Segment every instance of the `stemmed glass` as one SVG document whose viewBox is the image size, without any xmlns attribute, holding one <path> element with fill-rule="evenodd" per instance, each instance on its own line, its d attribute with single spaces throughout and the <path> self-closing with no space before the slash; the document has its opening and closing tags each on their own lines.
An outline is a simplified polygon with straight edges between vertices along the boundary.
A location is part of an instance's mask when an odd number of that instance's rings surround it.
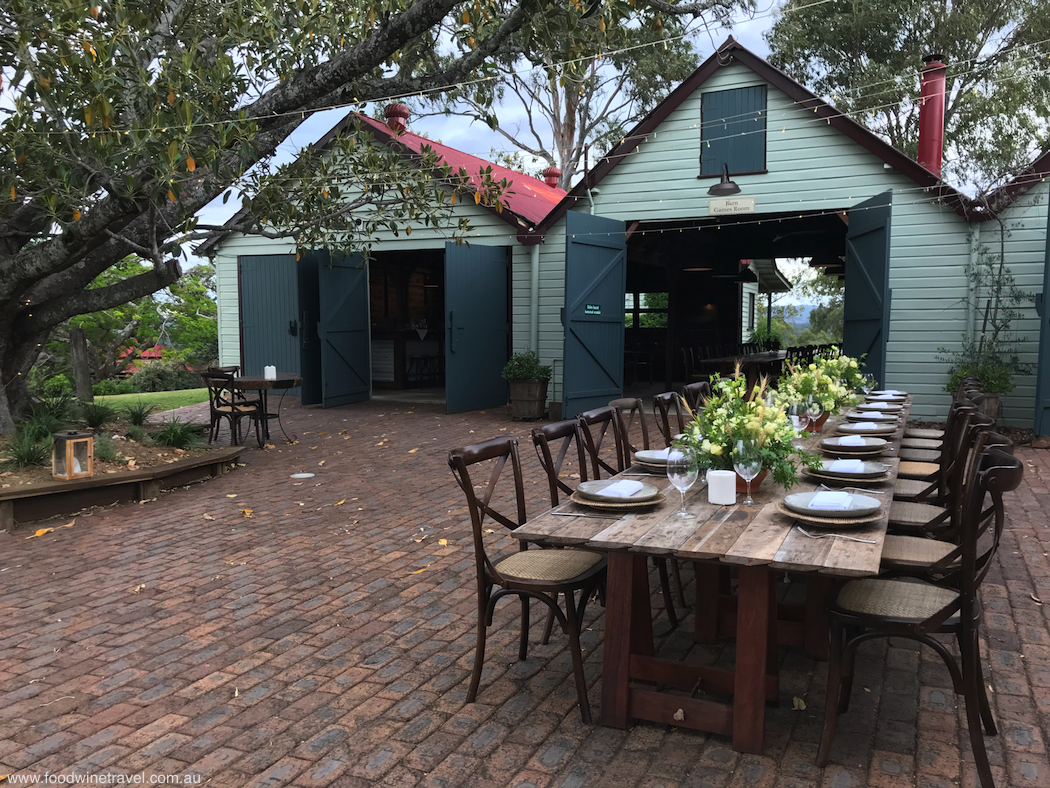
<svg viewBox="0 0 1050 788">
<path fill-rule="evenodd" d="M 805 431 L 809 424 L 810 419 L 808 406 L 805 403 L 795 402 L 788 405 L 787 413 L 796 432 L 796 439 L 793 447 L 799 452 L 805 451 L 802 440 L 801 432 Z"/>
<path fill-rule="evenodd" d="M 805 404 L 808 418 L 809 424 L 816 427 L 817 423 L 823 414 L 824 410 L 818 398 L 810 396 Z"/>
<path fill-rule="evenodd" d="M 685 509 L 684 492 L 691 488 L 698 478 L 699 470 L 698 457 L 695 449 L 688 447 L 673 448 L 669 451 L 666 469 L 667 476 L 671 483 L 681 493 L 681 508 L 673 517 L 685 519 L 692 519 L 696 517 Z"/>
<path fill-rule="evenodd" d="M 738 475 L 745 479 L 747 490 L 747 497 L 742 503 L 746 505 L 754 505 L 755 501 L 751 498 L 750 485 L 751 481 L 760 473 L 762 466 L 762 460 L 760 450 L 757 444 L 748 440 L 737 440 L 733 453 L 734 469 Z"/>
<path fill-rule="evenodd" d="M 874 390 L 876 383 L 872 374 L 868 373 L 863 376 L 861 386 L 863 393 L 864 391 L 865 396 L 870 395 L 871 391 Z"/>
</svg>

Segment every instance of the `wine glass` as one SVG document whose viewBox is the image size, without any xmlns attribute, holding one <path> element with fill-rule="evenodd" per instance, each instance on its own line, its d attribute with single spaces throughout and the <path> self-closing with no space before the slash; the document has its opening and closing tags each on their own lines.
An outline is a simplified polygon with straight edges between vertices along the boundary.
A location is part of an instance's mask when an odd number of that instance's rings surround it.
<svg viewBox="0 0 1050 788">
<path fill-rule="evenodd" d="M 750 483 L 760 472 L 762 468 L 762 460 L 760 450 L 757 444 L 752 441 L 742 439 L 737 441 L 733 453 L 734 469 L 738 475 L 745 479 L 747 490 L 747 498 L 741 503 L 754 506 L 755 502 L 751 496 Z"/>
<path fill-rule="evenodd" d="M 816 427 L 817 423 L 825 411 L 818 398 L 810 396 L 805 404 L 808 417 L 809 424 Z"/>
<path fill-rule="evenodd" d="M 793 402 L 788 405 L 787 413 L 796 432 L 794 447 L 798 452 L 804 451 L 801 433 L 805 431 L 809 424 L 809 409 L 805 403 L 797 402 Z"/>
<path fill-rule="evenodd" d="M 696 450 L 688 447 L 673 448 L 669 451 L 666 469 L 667 476 L 671 483 L 681 493 L 681 508 L 673 517 L 685 519 L 692 519 L 696 517 L 685 509 L 684 494 L 697 481 L 699 470 L 698 459 Z"/>
<path fill-rule="evenodd" d="M 871 391 L 875 389 L 876 382 L 873 375 L 870 373 L 866 373 L 863 377 L 861 385 L 862 391 L 864 392 L 865 396 L 870 395 Z"/>
</svg>

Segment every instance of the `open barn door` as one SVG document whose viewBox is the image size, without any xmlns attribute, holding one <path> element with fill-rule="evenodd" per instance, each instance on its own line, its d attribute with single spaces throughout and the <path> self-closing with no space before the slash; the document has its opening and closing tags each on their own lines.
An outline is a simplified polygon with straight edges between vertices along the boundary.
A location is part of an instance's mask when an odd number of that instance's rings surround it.
<svg viewBox="0 0 1050 788">
<path fill-rule="evenodd" d="M 854 357 L 866 355 L 866 371 L 874 375 L 880 386 L 886 386 L 886 347 L 890 316 L 891 292 L 889 286 L 890 231 L 892 192 L 886 192 L 850 208 L 846 247 L 843 344 L 843 352 Z"/>
<path fill-rule="evenodd" d="M 508 315 L 508 250 L 503 247 L 458 245 L 446 241 L 445 262 L 445 311 L 446 317 L 445 376 L 447 412 L 451 413 L 503 406 L 508 403 L 508 387 L 500 375 L 508 359 L 509 320 Z"/>
<path fill-rule="evenodd" d="M 370 395 L 371 363 L 368 270 L 361 255 L 354 255 L 341 260 L 334 259 L 326 252 L 313 252 L 308 256 L 317 260 L 319 303 L 318 333 L 323 385 L 321 403 L 324 408 L 368 400 Z"/>
<path fill-rule="evenodd" d="M 1036 297 L 1036 308 L 1040 318 L 1040 330 L 1036 388 L 1034 431 L 1036 435 L 1050 434 L 1050 311 L 1047 306 L 1047 298 L 1050 293 L 1050 209 L 1048 209 L 1048 220 L 1042 293 Z"/>
<path fill-rule="evenodd" d="M 569 210 L 566 215 L 564 379 L 563 386 L 563 415 L 570 418 L 581 412 L 605 405 L 611 400 L 622 396 L 624 347 L 624 314 L 626 279 L 626 239 L 625 222 Z"/>
</svg>

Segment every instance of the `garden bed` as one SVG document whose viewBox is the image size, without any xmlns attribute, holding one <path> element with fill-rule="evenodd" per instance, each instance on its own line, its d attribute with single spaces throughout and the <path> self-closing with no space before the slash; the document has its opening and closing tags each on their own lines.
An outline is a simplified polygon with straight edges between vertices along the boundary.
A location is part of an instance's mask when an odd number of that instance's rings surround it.
<svg viewBox="0 0 1050 788">
<path fill-rule="evenodd" d="M 36 520 L 60 514 L 77 512 L 87 507 L 130 501 L 156 498 L 161 490 L 180 486 L 224 475 L 247 448 L 242 446 L 180 450 L 156 446 L 141 446 L 132 441 L 124 441 L 121 448 L 127 458 L 139 457 L 132 466 L 96 461 L 95 475 L 89 478 L 64 481 L 52 479 L 49 469 L 31 468 L 0 472 L 0 530 L 12 530 L 16 523 Z"/>
</svg>

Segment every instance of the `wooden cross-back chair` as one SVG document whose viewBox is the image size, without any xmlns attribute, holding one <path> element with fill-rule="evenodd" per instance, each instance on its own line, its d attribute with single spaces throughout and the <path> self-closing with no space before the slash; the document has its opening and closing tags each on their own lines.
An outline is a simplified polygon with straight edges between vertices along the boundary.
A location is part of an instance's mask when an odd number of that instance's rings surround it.
<svg viewBox="0 0 1050 788">
<path fill-rule="evenodd" d="M 653 396 L 653 403 L 656 425 L 662 436 L 666 446 L 670 446 L 674 436 L 685 431 L 685 419 L 683 413 L 681 396 L 676 392 L 665 392 Z"/>
<path fill-rule="evenodd" d="M 519 550 L 499 558 L 490 558 L 485 543 L 485 525 L 490 521 L 500 524 L 512 532 L 526 521 L 525 493 L 517 438 L 499 438 L 479 444 L 453 449 L 449 452 L 448 463 L 457 482 L 467 498 L 474 544 L 478 600 L 478 632 L 475 658 L 467 700 L 473 703 L 477 696 L 484 661 L 487 633 L 497 601 L 506 596 L 518 596 L 521 606 L 521 624 L 518 660 L 527 658 L 530 600 L 536 599 L 545 605 L 567 633 L 581 715 L 585 724 L 591 721 L 579 636 L 587 601 L 605 576 L 606 560 L 602 554 L 580 549 L 525 550 L 526 544 L 519 542 Z M 479 493 L 471 472 L 484 482 Z M 557 601 L 559 595 L 565 595 L 565 610 L 561 609 Z M 509 462 L 509 474 L 504 474 Z"/>
<path fill-rule="evenodd" d="M 224 419 L 229 423 L 231 435 L 231 446 L 240 442 L 242 437 L 241 424 L 244 419 L 249 419 L 254 426 L 258 445 L 263 447 L 263 431 L 260 426 L 262 410 L 258 402 L 244 400 L 238 397 L 234 384 L 234 374 L 208 371 L 200 374 L 208 390 L 209 402 L 210 426 L 208 443 L 211 443 L 218 438 L 219 429 Z"/>
<path fill-rule="evenodd" d="M 707 381 L 700 381 L 683 386 L 682 393 L 686 403 L 691 411 L 695 412 L 698 408 L 702 408 L 704 402 L 711 397 L 712 393 L 711 384 Z"/>
<path fill-rule="evenodd" d="M 1024 474 L 1021 461 L 1000 449 L 990 448 L 981 453 L 976 478 L 964 497 L 959 567 L 950 584 L 912 579 L 878 578 L 852 579 L 840 587 L 829 603 L 830 649 L 824 725 L 817 757 L 817 765 L 824 766 L 829 762 L 838 714 L 848 711 L 857 646 L 871 639 L 895 637 L 909 639 L 932 648 L 943 660 L 951 676 L 955 693 L 964 697 L 968 731 L 981 788 L 995 788 L 983 735 L 997 734 L 985 686 L 979 648 L 980 601 L 978 591 L 989 570 L 1000 543 L 1005 520 L 1003 494 L 1018 487 Z M 959 661 L 936 636 L 940 634 L 953 635 L 958 643 Z"/>
<path fill-rule="evenodd" d="M 570 450 L 575 449 L 571 457 L 577 462 L 581 481 L 587 481 L 587 464 L 584 460 L 584 456 L 578 420 L 570 419 L 552 423 L 533 429 L 531 434 L 538 459 L 548 478 L 552 508 L 560 503 L 559 491 L 572 495 L 575 488 L 563 480 L 561 473 L 566 459 L 570 459 Z M 550 450 L 553 444 L 556 448 L 556 455 Z"/>
<path fill-rule="evenodd" d="M 593 478 L 600 479 L 602 470 L 613 476 L 625 469 L 623 441 L 615 408 L 607 406 L 580 413 L 577 417 L 584 448 L 590 465 Z M 608 447 L 607 440 L 611 440 L 613 444 L 613 463 L 603 457 L 602 450 Z"/>
<path fill-rule="evenodd" d="M 642 400 L 638 398 L 620 398 L 610 402 L 609 407 L 613 408 L 617 418 L 621 436 L 621 443 L 623 454 L 622 466 L 626 469 L 633 461 L 633 452 L 640 450 L 648 450 L 650 446 L 647 420 Z M 631 433 L 636 422 L 640 425 L 641 441 L 640 445 L 634 444 L 631 439 Z"/>
</svg>

